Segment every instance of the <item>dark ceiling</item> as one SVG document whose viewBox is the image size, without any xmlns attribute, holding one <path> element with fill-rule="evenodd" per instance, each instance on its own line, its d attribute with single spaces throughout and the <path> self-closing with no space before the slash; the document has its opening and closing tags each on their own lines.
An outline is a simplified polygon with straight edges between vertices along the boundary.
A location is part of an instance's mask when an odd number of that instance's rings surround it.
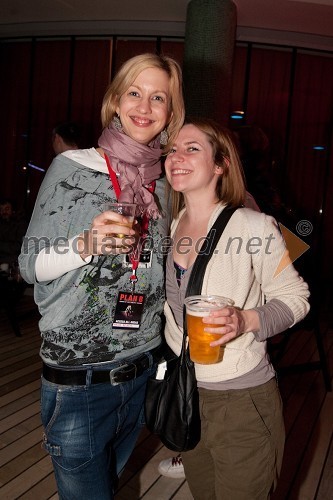
<svg viewBox="0 0 333 500">
<path fill-rule="evenodd" d="M 188 0 L 96 0 L 0 0 L 0 36 L 5 37 L 34 35 L 39 36 L 89 34 L 165 35 L 183 36 L 185 31 L 186 13 Z M 237 40 L 278 43 L 329 50 L 333 50 L 333 0 L 233 0 L 237 8 Z M 201 0 L 214 8 L 215 3 L 222 0 Z"/>
</svg>

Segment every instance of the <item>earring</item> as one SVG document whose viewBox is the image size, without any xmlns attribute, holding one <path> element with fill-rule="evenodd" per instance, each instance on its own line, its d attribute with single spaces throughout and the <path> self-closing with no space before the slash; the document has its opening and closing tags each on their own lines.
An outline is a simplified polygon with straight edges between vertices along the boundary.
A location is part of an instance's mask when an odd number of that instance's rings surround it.
<svg viewBox="0 0 333 500">
<path fill-rule="evenodd" d="M 166 129 L 164 129 L 160 134 L 160 144 L 162 145 L 166 145 L 168 142 L 169 137 Z"/>
<path fill-rule="evenodd" d="M 120 132 L 122 131 L 122 126 L 119 115 L 115 114 L 113 118 L 113 124 L 116 129 Z"/>
<path fill-rule="evenodd" d="M 230 161 L 230 159 L 228 157 L 224 156 L 223 159 L 226 166 L 227 167 L 229 168 L 231 164 Z"/>
</svg>

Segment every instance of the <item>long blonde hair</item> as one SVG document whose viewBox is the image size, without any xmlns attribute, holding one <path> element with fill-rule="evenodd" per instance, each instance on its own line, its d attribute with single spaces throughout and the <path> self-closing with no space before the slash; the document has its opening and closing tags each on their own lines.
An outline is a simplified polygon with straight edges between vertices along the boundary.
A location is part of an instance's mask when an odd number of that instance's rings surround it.
<svg viewBox="0 0 333 500">
<path fill-rule="evenodd" d="M 144 70 L 150 68 L 156 68 L 165 71 L 169 78 L 169 111 L 171 118 L 166 128 L 169 138 L 169 142 L 174 140 L 180 129 L 184 121 L 184 117 L 185 113 L 184 108 L 183 92 L 182 73 L 179 64 L 173 59 L 167 56 L 150 53 L 145 53 L 136 56 L 126 61 L 120 68 L 107 90 L 103 99 L 101 114 L 102 125 L 105 129 L 111 122 L 116 113 L 120 98 L 133 83 L 140 73 Z"/>
<path fill-rule="evenodd" d="M 214 163 L 219 166 L 223 166 L 223 173 L 219 178 L 216 187 L 216 195 L 219 201 L 233 207 L 244 205 L 246 191 L 243 170 L 234 140 L 230 131 L 211 119 L 198 117 L 187 117 L 184 124 L 192 124 L 206 135 L 213 149 L 213 155 Z M 172 218 L 177 217 L 180 211 L 184 206 L 184 197 L 182 193 L 174 191 L 169 184 L 168 189 L 171 201 Z"/>
</svg>

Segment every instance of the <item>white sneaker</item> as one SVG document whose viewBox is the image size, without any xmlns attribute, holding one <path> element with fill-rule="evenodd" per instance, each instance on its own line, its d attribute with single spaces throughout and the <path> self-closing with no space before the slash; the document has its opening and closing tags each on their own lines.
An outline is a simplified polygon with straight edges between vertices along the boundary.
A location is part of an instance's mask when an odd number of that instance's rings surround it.
<svg viewBox="0 0 333 500">
<path fill-rule="evenodd" d="M 158 467 L 158 472 L 162 475 L 167 477 L 176 478 L 185 478 L 184 468 L 181 455 L 180 454 L 175 457 L 169 458 L 161 461 Z"/>
</svg>

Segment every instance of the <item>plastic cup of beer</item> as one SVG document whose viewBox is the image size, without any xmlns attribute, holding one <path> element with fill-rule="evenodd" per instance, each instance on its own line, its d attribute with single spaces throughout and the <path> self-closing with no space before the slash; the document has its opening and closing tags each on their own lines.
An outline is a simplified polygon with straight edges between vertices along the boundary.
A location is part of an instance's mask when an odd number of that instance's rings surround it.
<svg viewBox="0 0 333 500">
<path fill-rule="evenodd" d="M 203 330 L 207 327 L 216 328 L 225 325 L 219 324 L 203 323 L 202 318 L 209 315 L 212 311 L 221 309 L 227 306 L 232 306 L 235 302 L 227 297 L 198 295 L 185 298 L 187 329 L 189 340 L 190 359 L 194 362 L 200 364 L 213 364 L 222 361 L 224 352 L 224 346 L 219 346 L 211 347 L 210 343 L 219 339 L 223 335 L 219 334 L 209 333 Z"/>
<path fill-rule="evenodd" d="M 127 223 L 117 223 L 118 226 L 122 226 L 130 228 L 134 227 L 133 226 L 134 220 L 136 212 L 136 204 L 129 203 L 123 202 L 108 202 L 104 204 L 104 209 L 105 211 L 109 210 L 120 214 L 127 218 Z M 110 236 L 114 236 L 120 238 L 124 238 L 126 234 L 122 233 L 118 233 Z"/>
</svg>

